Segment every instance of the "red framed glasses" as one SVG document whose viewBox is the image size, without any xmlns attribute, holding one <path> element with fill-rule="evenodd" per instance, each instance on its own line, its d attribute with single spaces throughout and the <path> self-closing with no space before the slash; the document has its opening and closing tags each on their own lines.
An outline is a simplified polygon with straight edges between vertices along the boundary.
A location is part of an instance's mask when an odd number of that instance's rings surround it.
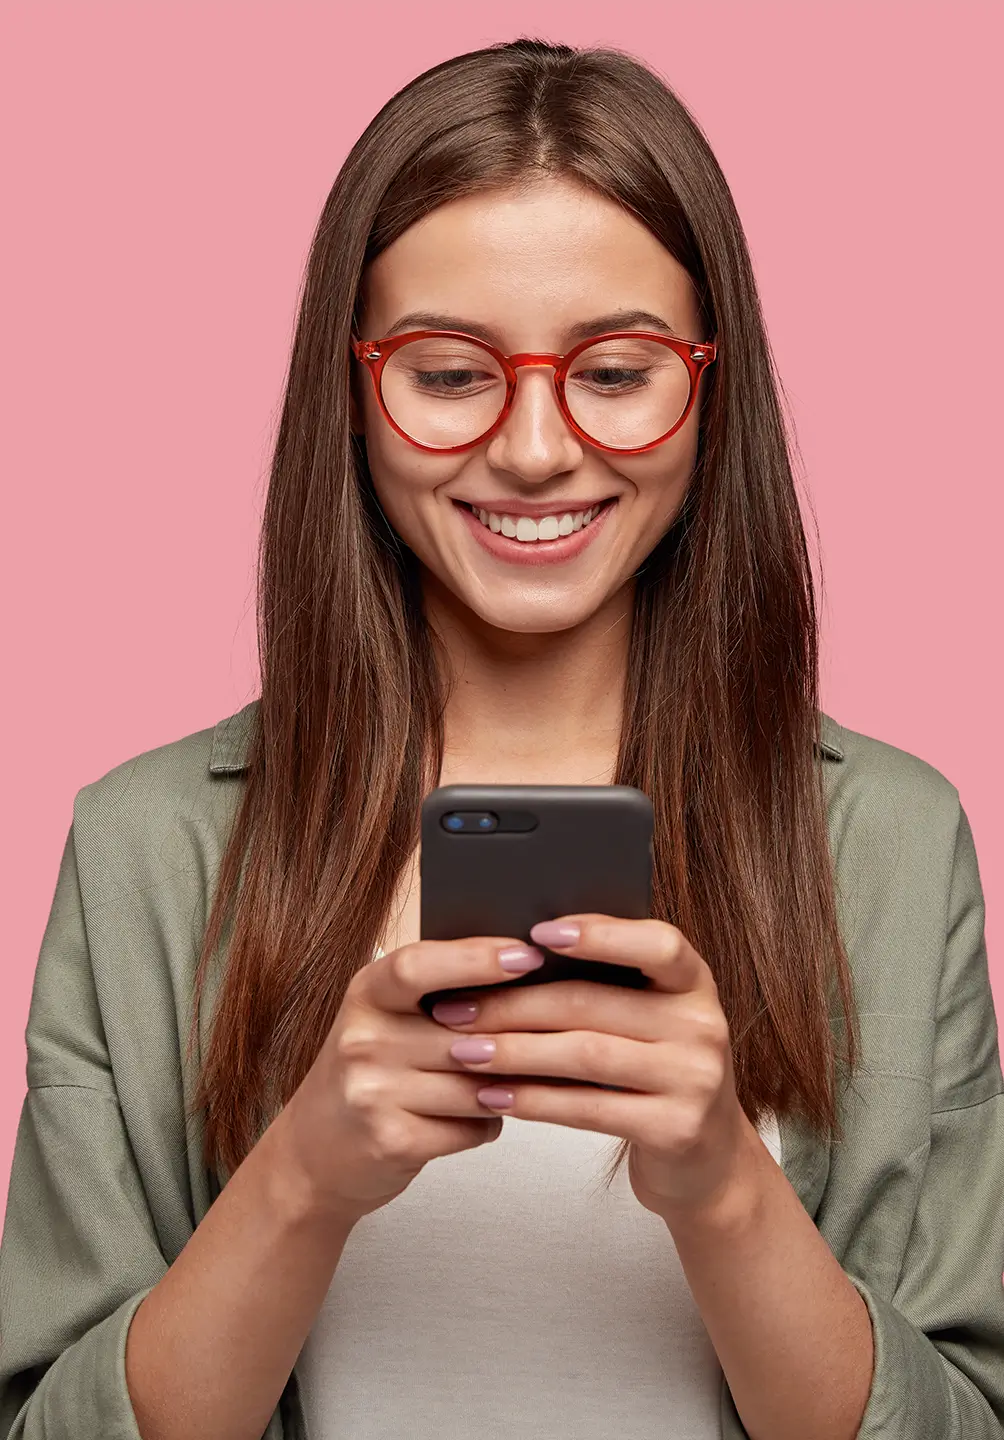
<svg viewBox="0 0 1004 1440">
<path fill-rule="evenodd" d="M 397 434 L 421 450 L 439 453 L 462 451 L 487 441 L 505 421 L 515 400 L 518 369 L 529 366 L 551 368 L 556 399 L 566 423 L 583 441 L 609 452 L 633 454 L 647 451 L 669 439 L 685 422 L 693 406 L 701 373 L 717 356 L 716 342 L 691 342 L 644 331 L 624 330 L 587 338 L 564 355 L 549 353 L 504 354 L 486 341 L 455 331 L 417 330 L 378 340 L 351 339 L 353 353 L 370 374 L 381 413 Z"/>
</svg>

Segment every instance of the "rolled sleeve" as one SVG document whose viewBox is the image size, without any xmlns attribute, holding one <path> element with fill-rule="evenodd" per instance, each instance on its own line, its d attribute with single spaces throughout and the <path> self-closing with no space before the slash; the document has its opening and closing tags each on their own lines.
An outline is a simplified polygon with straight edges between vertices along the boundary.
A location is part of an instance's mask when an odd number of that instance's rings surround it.
<svg viewBox="0 0 1004 1440">
<path fill-rule="evenodd" d="M 141 1440 L 125 1379 L 125 1343 L 132 1318 L 149 1289 L 135 1294 L 66 1349 L 50 1366 L 37 1385 L 23 1373 L 1 1395 L 0 1432 L 10 1440 L 121 1440 Z M 30 1392 L 16 1410 L 12 1409 L 25 1389 Z"/>
<path fill-rule="evenodd" d="M 875 1343 L 873 1382 L 857 1440 L 1003 1440 L 1004 1424 L 1004 1100 L 997 1027 L 984 940 L 984 904 L 972 834 L 965 814 L 960 808 L 937 1021 L 930 1147 L 909 1239 L 895 1292 L 887 1297 L 854 1273 L 848 1275 L 868 1307 Z"/>
<path fill-rule="evenodd" d="M 876 1345 L 872 1392 L 857 1440 L 1003 1440 L 1004 1421 L 1004 1096 L 997 1095 L 964 1110 L 937 1116 L 921 1206 L 916 1219 L 909 1268 L 892 1303 L 859 1278 L 848 1275 L 868 1306 Z"/>
</svg>

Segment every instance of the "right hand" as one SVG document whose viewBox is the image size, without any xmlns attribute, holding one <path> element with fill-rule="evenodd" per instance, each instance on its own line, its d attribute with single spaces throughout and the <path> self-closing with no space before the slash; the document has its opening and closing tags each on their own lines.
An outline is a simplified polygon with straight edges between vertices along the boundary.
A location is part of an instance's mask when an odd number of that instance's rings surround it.
<svg viewBox="0 0 1004 1440">
<path fill-rule="evenodd" d="M 475 1097 L 485 1077 L 468 1071 L 448 1053 L 457 1033 L 427 1016 L 419 1004 L 422 996 L 435 990 L 469 990 L 517 978 L 500 967 L 499 952 L 519 948 L 536 954 L 535 948 L 505 937 L 480 937 L 447 941 L 417 941 L 373 960 L 353 976 L 332 1026 L 307 1075 L 274 1123 L 282 1128 L 286 1151 L 317 1208 L 353 1222 L 399 1195 L 430 1159 L 472 1148 L 498 1138 L 504 1118 L 485 1109 Z"/>
</svg>

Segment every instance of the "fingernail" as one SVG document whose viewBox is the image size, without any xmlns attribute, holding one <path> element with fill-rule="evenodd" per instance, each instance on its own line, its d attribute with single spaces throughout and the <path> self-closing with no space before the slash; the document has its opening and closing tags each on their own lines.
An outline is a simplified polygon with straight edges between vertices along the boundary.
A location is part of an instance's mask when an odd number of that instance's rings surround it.
<svg viewBox="0 0 1004 1440">
<path fill-rule="evenodd" d="M 457 1040 L 450 1046 L 450 1055 L 459 1061 L 471 1063 L 483 1062 L 492 1059 L 496 1050 L 496 1044 L 494 1040 L 487 1038 L 465 1037 Z"/>
<path fill-rule="evenodd" d="M 477 1097 L 480 1103 L 490 1108 L 497 1109 L 505 1109 L 511 1107 L 514 1102 L 514 1091 L 496 1086 L 482 1088 L 477 1091 Z"/>
<path fill-rule="evenodd" d="M 580 927 L 572 923 L 553 921 L 538 922 L 531 928 L 530 935 L 535 942 L 554 948 L 562 948 L 576 944 L 580 938 Z"/>
<path fill-rule="evenodd" d="M 432 1017 L 438 1022 L 446 1024 L 462 1024 L 469 1023 L 475 1019 L 480 1008 L 475 1002 L 459 1001 L 440 1001 L 433 1005 L 431 1012 Z"/>
<path fill-rule="evenodd" d="M 498 953 L 498 958 L 501 968 L 510 973 L 525 973 L 541 966 L 544 962 L 544 958 L 541 952 L 533 947 L 521 946 L 512 946 L 501 949 Z"/>
</svg>

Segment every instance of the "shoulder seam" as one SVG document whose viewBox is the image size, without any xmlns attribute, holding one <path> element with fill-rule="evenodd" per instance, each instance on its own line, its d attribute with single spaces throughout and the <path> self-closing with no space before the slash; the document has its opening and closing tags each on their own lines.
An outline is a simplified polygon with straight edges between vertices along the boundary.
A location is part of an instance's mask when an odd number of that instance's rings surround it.
<svg viewBox="0 0 1004 1440">
<path fill-rule="evenodd" d="M 238 712 L 219 721 L 214 728 L 209 767 L 212 774 L 226 774 L 239 773 L 247 769 L 247 750 L 252 726 L 259 702 L 257 697 Z"/>
<path fill-rule="evenodd" d="M 842 731 L 837 722 L 820 709 L 818 713 L 818 737 L 817 747 L 827 758 L 842 761 L 845 757 L 844 749 L 840 741 Z"/>
</svg>

